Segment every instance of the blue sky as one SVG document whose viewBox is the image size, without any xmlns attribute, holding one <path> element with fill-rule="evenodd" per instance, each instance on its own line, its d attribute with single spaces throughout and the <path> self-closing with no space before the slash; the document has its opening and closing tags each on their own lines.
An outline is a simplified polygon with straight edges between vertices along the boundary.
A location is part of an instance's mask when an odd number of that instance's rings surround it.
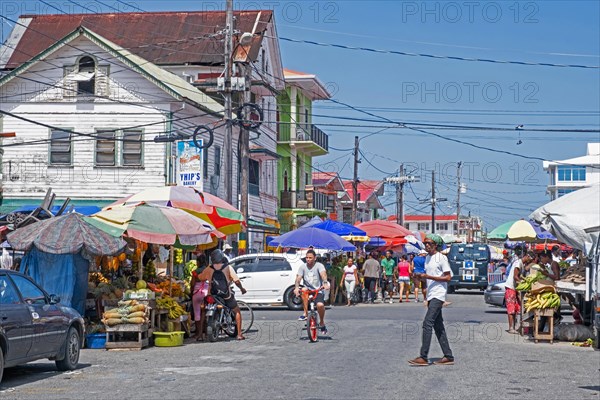
<svg viewBox="0 0 600 400">
<path fill-rule="evenodd" d="M 316 74 L 332 90 L 335 99 L 394 121 L 511 128 L 522 125 L 526 128 L 551 129 L 600 129 L 600 70 L 472 62 L 356 51 L 280 41 L 285 67 Z M 235 1 L 235 8 L 268 8 L 274 10 L 280 37 L 378 49 L 456 57 L 566 64 L 600 65 L 600 7 L 597 1 L 476 1 L 472 2 L 396 1 Z M 412 130 L 393 128 L 360 140 L 363 155 L 358 176 L 363 179 L 379 179 L 397 171 L 401 161 L 411 168 L 410 172 L 424 178 L 406 189 L 406 213 L 430 213 L 430 206 L 418 201 L 431 195 L 430 169 L 447 170 L 436 187 L 437 194 L 449 200 L 440 204 L 437 213 L 453 213 L 456 208 L 456 162 L 461 161 L 467 165 L 462 176 L 469 189 L 462 197 L 463 209 L 482 216 L 488 230 L 508 220 L 525 217 L 534 209 L 548 201 L 545 189 L 548 179 L 541 167 L 541 162 L 474 148 Z M 495 149 L 541 158 L 559 160 L 584 155 L 587 141 L 600 141 L 599 133 L 535 132 L 439 129 L 426 128 L 428 132 Z M 344 179 L 352 176 L 351 149 L 355 135 L 366 136 L 392 124 L 343 120 L 334 117 L 377 119 L 331 102 L 322 102 L 314 110 L 316 123 L 330 135 L 330 146 L 343 151 L 332 150 L 329 155 L 315 160 L 315 167 L 324 170 L 337 170 Z M 132 2 L 145 11 L 223 9 L 225 1 L 146 1 Z M 14 19 L 20 13 L 47 12 L 48 8 L 31 1 L 2 2 L 2 14 Z M 388 214 L 395 211 L 393 190 L 383 200 Z M 105 12 L 111 9 L 93 1 L 77 1 L 81 5 L 93 5 Z M 124 10 L 123 3 L 111 0 L 102 0 L 104 4 Z M 67 0 L 52 3 L 82 10 Z M 366 127 L 350 127 L 341 125 L 370 125 Z"/>
</svg>

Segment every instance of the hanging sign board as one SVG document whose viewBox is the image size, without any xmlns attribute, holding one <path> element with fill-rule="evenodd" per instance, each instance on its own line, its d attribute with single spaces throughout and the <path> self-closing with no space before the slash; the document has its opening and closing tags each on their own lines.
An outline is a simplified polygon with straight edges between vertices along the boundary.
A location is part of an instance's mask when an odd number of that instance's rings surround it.
<svg viewBox="0 0 600 400">
<path fill-rule="evenodd" d="M 176 182 L 177 186 L 188 186 L 203 191 L 203 153 L 204 149 L 196 147 L 193 141 L 178 141 L 176 146 L 177 150 L 176 161 Z M 202 140 L 198 138 L 198 144 L 202 146 Z"/>
</svg>

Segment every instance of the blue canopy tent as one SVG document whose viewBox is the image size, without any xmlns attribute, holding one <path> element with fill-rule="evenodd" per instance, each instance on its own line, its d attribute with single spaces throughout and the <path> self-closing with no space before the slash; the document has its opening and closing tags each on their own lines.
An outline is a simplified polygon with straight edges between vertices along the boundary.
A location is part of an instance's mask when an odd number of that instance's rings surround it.
<svg viewBox="0 0 600 400">
<path fill-rule="evenodd" d="M 312 218 L 300 227 L 301 228 L 306 228 L 311 227 L 318 224 L 322 223 L 323 221 L 320 217 L 316 216 L 315 216 Z"/>
<path fill-rule="evenodd" d="M 311 247 L 330 250 L 355 251 L 356 247 L 336 234 L 320 229 L 312 227 L 295 230 L 275 238 L 270 242 L 270 246 L 288 247 L 297 248 L 306 248 Z"/>
<path fill-rule="evenodd" d="M 345 223 L 328 219 L 324 221 L 311 226 L 312 227 L 325 230 L 332 233 L 336 234 L 340 236 L 367 236 L 366 232 L 352 225 Z"/>
</svg>

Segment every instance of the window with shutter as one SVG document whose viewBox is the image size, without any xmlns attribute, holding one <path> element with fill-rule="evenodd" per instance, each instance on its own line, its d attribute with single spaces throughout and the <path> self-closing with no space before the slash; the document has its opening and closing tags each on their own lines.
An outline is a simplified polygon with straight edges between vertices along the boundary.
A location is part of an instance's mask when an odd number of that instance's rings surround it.
<svg viewBox="0 0 600 400">
<path fill-rule="evenodd" d="M 77 71 L 78 67 L 76 64 L 71 66 L 65 66 L 63 72 L 64 76 L 63 83 L 63 98 L 68 99 L 74 99 L 77 95 L 77 88 L 76 81 L 72 78 Z"/>
<path fill-rule="evenodd" d="M 142 166 L 142 151 L 143 147 L 142 144 L 143 132 L 140 130 L 126 130 L 123 132 L 122 155 L 122 166 Z"/>
<path fill-rule="evenodd" d="M 95 164 L 98 166 L 116 166 L 116 152 L 115 131 L 97 131 L 96 147 L 95 158 Z"/>
<path fill-rule="evenodd" d="M 107 97 L 110 95 L 109 86 L 109 65 L 105 66 L 97 66 L 96 81 L 96 94 L 101 97 Z"/>
<path fill-rule="evenodd" d="M 49 164 L 54 165 L 72 165 L 72 133 L 67 130 L 51 130 L 50 135 L 50 147 Z"/>
</svg>

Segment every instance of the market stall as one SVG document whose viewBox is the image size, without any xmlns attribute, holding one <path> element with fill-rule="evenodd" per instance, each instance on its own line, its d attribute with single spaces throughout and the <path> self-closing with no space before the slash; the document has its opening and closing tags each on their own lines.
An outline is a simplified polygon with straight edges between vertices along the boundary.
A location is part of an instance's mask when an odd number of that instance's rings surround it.
<svg viewBox="0 0 600 400">
<path fill-rule="evenodd" d="M 124 240 L 109 235 L 86 222 L 81 214 L 70 213 L 63 216 L 53 218 L 38 222 L 18 229 L 8 235 L 7 239 L 14 250 L 27 251 L 20 265 L 20 271 L 30 276 L 48 291 L 59 296 L 63 304 L 70 306 L 77 310 L 83 315 L 84 311 L 90 262 L 95 256 L 112 255 L 121 251 L 125 245 Z"/>
<path fill-rule="evenodd" d="M 600 203 L 600 185 L 594 185 L 567 194 L 535 210 L 530 217 L 554 234 L 558 240 L 582 251 L 584 256 L 583 267 L 571 271 L 565 278 L 557 283 L 558 290 L 573 295 L 578 301 L 578 306 L 584 324 L 596 325 L 596 346 L 600 345 L 600 313 L 597 312 L 600 308 L 600 214 L 597 210 Z"/>
</svg>

